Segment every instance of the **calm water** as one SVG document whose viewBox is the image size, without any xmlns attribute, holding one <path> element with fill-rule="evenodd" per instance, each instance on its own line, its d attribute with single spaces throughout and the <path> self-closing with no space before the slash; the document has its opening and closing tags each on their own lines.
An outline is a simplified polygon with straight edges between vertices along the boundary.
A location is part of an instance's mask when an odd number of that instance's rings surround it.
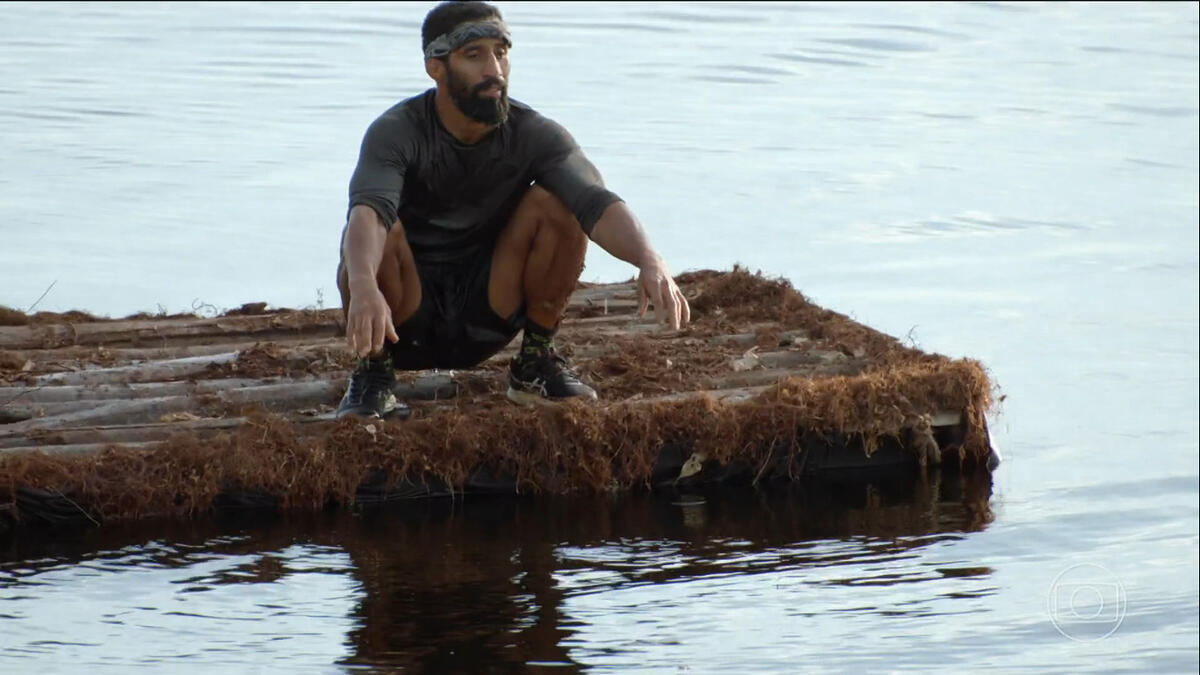
<svg viewBox="0 0 1200 675">
<path fill-rule="evenodd" d="M 284 521 L 229 517 L 184 525 L 154 524 L 11 542 L 0 553 L 0 672 L 336 670 L 402 664 L 436 671 L 549 666 L 670 672 L 846 670 L 869 668 L 1196 671 L 1200 646 L 1198 246 L 1198 5 L 1064 5 L 502 4 L 515 38 L 511 94 L 565 124 L 643 221 L 675 271 L 742 264 L 787 277 L 814 300 L 933 351 L 982 359 L 1007 397 L 992 421 L 993 440 L 1007 458 L 991 486 L 896 479 L 709 496 L 704 506 L 678 506 L 670 495 L 593 500 L 478 500 Z M 38 309 L 107 313 L 222 308 L 260 300 L 283 306 L 329 305 L 347 182 L 365 125 L 392 102 L 425 88 L 417 33 L 427 5 L 3 5 L 0 19 L 0 304 L 27 308 L 53 283 Z M 593 249 L 585 279 L 627 279 L 631 269 Z"/>
</svg>

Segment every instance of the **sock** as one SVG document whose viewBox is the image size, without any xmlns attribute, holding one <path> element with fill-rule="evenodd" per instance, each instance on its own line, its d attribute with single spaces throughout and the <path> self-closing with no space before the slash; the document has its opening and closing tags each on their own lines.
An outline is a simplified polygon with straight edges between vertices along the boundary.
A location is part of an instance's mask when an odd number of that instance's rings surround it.
<svg viewBox="0 0 1200 675">
<path fill-rule="evenodd" d="M 519 353 L 522 358 L 529 357 L 540 357 L 548 355 L 553 348 L 553 340 L 558 328 L 545 328 L 527 319 L 525 325 L 522 345 Z"/>
</svg>

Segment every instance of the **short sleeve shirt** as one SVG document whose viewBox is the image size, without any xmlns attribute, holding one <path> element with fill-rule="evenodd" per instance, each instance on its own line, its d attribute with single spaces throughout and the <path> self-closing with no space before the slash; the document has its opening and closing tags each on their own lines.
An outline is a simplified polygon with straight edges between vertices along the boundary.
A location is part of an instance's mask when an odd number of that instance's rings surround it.
<svg viewBox="0 0 1200 675">
<path fill-rule="evenodd" d="M 410 245 L 419 261 L 446 262 L 466 258 L 493 244 L 513 210 L 532 183 L 540 185 L 562 200 L 588 234 L 605 209 L 620 198 L 605 188 L 601 176 L 568 132 L 560 125 L 519 102 L 511 100 L 508 119 L 480 142 L 468 146 L 460 142 L 443 127 L 437 115 L 433 89 L 393 106 L 372 122 L 363 138 L 358 163 L 349 184 L 349 206 L 365 205 L 375 210 L 387 228 L 398 220 L 403 224 Z"/>
</svg>

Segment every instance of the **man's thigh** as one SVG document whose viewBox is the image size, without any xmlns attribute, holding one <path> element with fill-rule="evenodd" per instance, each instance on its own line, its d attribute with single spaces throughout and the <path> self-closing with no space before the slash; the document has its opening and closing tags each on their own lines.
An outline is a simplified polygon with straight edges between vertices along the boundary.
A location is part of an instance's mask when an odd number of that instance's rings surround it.
<svg viewBox="0 0 1200 675">
<path fill-rule="evenodd" d="M 524 277 L 536 239 L 541 228 L 548 228 L 562 232 L 566 236 L 582 236 L 582 229 L 574 216 L 560 199 L 541 186 L 535 184 L 530 186 L 509 215 L 497 238 L 494 250 L 488 287 L 488 298 L 491 306 L 498 315 L 506 316 L 524 306 L 525 282 Z"/>
</svg>

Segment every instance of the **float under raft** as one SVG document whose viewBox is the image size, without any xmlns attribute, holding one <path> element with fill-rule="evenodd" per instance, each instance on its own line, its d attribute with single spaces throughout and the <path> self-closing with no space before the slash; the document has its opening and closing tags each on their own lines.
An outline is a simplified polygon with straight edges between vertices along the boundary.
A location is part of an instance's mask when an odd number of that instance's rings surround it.
<svg viewBox="0 0 1200 675">
<path fill-rule="evenodd" d="M 506 401 L 506 366 L 520 339 L 475 370 L 399 373 L 395 392 L 414 407 L 410 420 L 332 419 L 354 359 L 345 346 L 340 309 L 271 310 L 256 302 L 215 317 L 141 315 L 113 321 L 80 313 L 28 315 L 0 308 L 0 430 L 0 530 L 10 524 L 195 515 L 226 506 L 263 506 L 291 511 L 471 492 L 556 493 L 800 479 L 842 469 L 941 465 L 946 470 L 989 471 L 998 460 L 989 443 L 985 416 L 992 404 L 992 385 L 979 362 L 921 352 L 835 312 L 816 306 L 783 279 L 769 279 L 736 267 L 731 272 L 695 271 L 676 278 L 692 307 L 692 325 L 672 332 L 638 316 L 634 283 L 583 285 L 573 294 L 557 342 L 582 377 L 597 389 L 601 401 L 523 408 Z"/>
</svg>

